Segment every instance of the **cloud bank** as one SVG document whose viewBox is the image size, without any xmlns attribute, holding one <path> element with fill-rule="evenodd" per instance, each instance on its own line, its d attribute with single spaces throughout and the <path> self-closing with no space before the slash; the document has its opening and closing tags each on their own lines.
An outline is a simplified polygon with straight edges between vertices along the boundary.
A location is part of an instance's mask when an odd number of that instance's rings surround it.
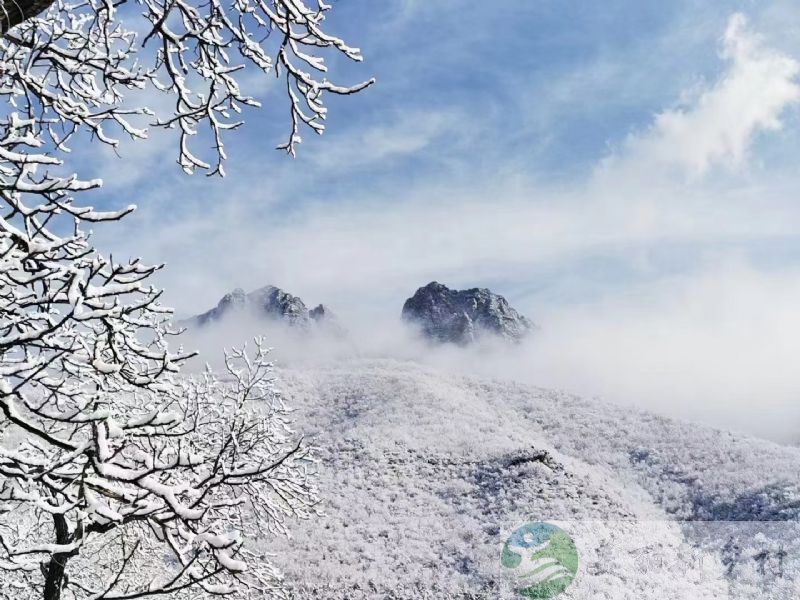
<svg viewBox="0 0 800 600">
<path fill-rule="evenodd" d="M 413 360 L 458 373 L 482 377 L 510 379 L 647 409 L 660 413 L 789 443 L 800 443 L 800 373 L 795 362 L 800 353 L 800 269 L 766 274 L 741 261 L 712 262 L 697 271 L 606 293 L 580 303 L 543 305 L 539 311 L 527 313 L 541 324 L 541 329 L 522 345 L 484 344 L 469 348 L 430 345 L 399 319 L 402 298 L 397 298 L 391 310 L 373 310 L 346 319 L 347 334 L 344 338 L 313 332 L 300 334 L 283 326 L 255 320 L 230 321 L 183 337 L 186 346 L 201 351 L 202 359 L 219 363 L 221 348 L 244 344 L 256 334 L 263 334 L 274 347 L 276 360 L 284 366 L 307 367 L 339 360 L 380 357 Z"/>
<path fill-rule="evenodd" d="M 507 121 L 497 128 L 491 105 L 482 113 L 442 101 L 423 109 L 400 102 L 376 124 L 344 133 L 267 177 L 261 164 L 249 164 L 229 186 L 164 183 L 114 240 L 100 237 L 101 245 L 169 264 L 162 277 L 168 300 L 183 316 L 209 309 L 228 290 L 276 284 L 314 304 L 324 302 L 340 313 L 352 332 L 356 350 L 318 341 L 302 347 L 276 332 L 274 344 L 288 356 L 310 351 L 323 356 L 381 354 L 425 360 L 471 372 L 523 379 L 784 440 L 800 432 L 800 377 L 795 376 L 800 324 L 793 310 L 800 305 L 797 170 L 764 165 L 759 160 L 760 143 L 785 143 L 800 96 L 798 61 L 737 13 L 728 20 L 719 43 L 716 75 L 672 94 L 679 101 L 651 109 L 648 124 L 627 127 L 584 176 L 563 180 L 531 167 L 531 157 L 502 151 L 513 133 Z M 461 353 L 423 348 L 398 327 L 400 306 L 416 288 L 434 279 L 455 287 L 488 286 L 542 325 L 542 333 L 521 352 Z M 172 193 L 179 193 L 194 210 L 171 215 Z M 292 200 L 291 209 L 275 208 Z"/>
<path fill-rule="evenodd" d="M 682 105 L 657 114 L 650 128 L 627 139 L 620 154 L 610 157 L 602 167 L 615 177 L 643 174 L 651 176 L 662 168 L 672 168 L 694 176 L 704 175 L 714 166 L 734 168 L 743 166 L 754 137 L 760 132 L 780 130 L 782 126 L 781 116 L 787 108 L 800 102 L 800 86 L 797 81 L 800 65 L 795 59 L 769 47 L 761 36 L 749 29 L 746 17 L 737 12 L 730 19 L 723 37 L 720 56 L 727 64 L 722 76 L 712 85 L 685 91 Z"/>
</svg>

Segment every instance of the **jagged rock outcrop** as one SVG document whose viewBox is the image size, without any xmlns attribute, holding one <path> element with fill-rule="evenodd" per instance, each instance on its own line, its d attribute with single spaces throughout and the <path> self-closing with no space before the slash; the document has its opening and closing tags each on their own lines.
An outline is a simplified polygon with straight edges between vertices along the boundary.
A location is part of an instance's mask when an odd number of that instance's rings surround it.
<svg viewBox="0 0 800 600">
<path fill-rule="evenodd" d="M 331 312 L 329 308 L 322 304 L 320 304 L 314 308 L 309 311 L 309 316 L 313 319 L 321 322 L 331 318 L 335 318 Z"/>
<path fill-rule="evenodd" d="M 466 290 L 453 290 L 437 282 L 433 282 L 421 288 L 405 302 L 402 313 L 403 319 L 420 327 L 423 335 L 434 342 L 467 345 L 481 338 L 493 336 L 511 341 L 518 342 L 536 328 L 533 322 L 521 315 L 502 297 L 484 288 L 477 288 Z"/>
<path fill-rule="evenodd" d="M 227 294 L 221 299 L 217 306 L 206 312 L 190 319 L 185 323 L 190 326 L 203 326 L 219 322 L 236 315 L 270 319 L 282 322 L 294 328 L 307 330 L 312 327 L 320 327 L 332 332 L 342 332 L 343 330 L 337 318 L 328 308 L 321 304 L 310 311 L 301 299 L 275 286 L 267 286 L 248 293 L 238 288 Z"/>
<path fill-rule="evenodd" d="M 338 317 L 326 305 L 320 304 L 309 311 L 309 316 L 319 328 L 327 332 L 339 336 L 344 335 L 346 331 Z"/>
</svg>

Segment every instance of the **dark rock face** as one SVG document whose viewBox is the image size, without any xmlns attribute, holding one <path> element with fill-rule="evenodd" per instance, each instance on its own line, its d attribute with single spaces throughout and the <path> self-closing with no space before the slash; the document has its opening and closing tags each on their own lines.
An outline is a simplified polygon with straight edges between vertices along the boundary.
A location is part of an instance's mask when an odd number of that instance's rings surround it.
<svg viewBox="0 0 800 600">
<path fill-rule="evenodd" d="M 328 319 L 336 318 L 327 306 L 321 304 L 314 308 L 309 311 L 309 316 L 313 319 L 317 321 L 323 321 Z"/>
<path fill-rule="evenodd" d="M 514 310 L 503 297 L 495 294 L 484 288 L 456 291 L 436 282 L 432 282 L 419 290 L 405 302 L 402 313 L 403 319 L 421 327 L 422 332 L 427 338 L 440 343 L 454 343 L 460 345 L 467 345 L 483 337 L 494 336 L 518 343 L 536 327 L 531 321 Z"/>
<path fill-rule="evenodd" d="M 275 286 L 267 286 L 246 294 L 242 289 L 238 288 L 224 296 L 216 307 L 189 320 L 186 324 L 203 326 L 221 321 L 233 315 L 245 315 L 278 320 L 294 328 L 305 329 L 318 325 L 331 329 L 340 327 L 336 318 L 327 307 L 320 305 L 310 311 L 299 297 L 294 296 Z"/>
<path fill-rule="evenodd" d="M 308 309 L 301 299 L 273 286 L 266 286 L 248 294 L 248 299 L 257 314 L 262 314 L 268 317 L 281 320 L 292 326 L 305 328 L 309 326 L 311 322 Z"/>
<path fill-rule="evenodd" d="M 339 336 L 343 336 L 346 332 L 338 317 L 326 306 L 321 304 L 309 311 L 309 316 L 318 327 L 327 332 Z"/>
</svg>

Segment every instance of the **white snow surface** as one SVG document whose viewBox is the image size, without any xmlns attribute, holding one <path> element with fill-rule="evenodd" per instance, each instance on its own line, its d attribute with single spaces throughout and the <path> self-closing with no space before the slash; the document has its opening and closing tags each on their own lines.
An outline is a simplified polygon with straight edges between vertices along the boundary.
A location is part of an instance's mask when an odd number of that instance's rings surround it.
<svg viewBox="0 0 800 600">
<path fill-rule="evenodd" d="M 281 370 L 282 388 L 297 411 L 297 422 L 319 447 L 319 473 L 324 515 L 295 527 L 292 540 L 271 540 L 264 546 L 284 572 L 293 597 L 326 599 L 521 598 L 500 559 L 503 542 L 516 527 L 531 521 L 558 524 L 574 539 L 581 557 L 577 577 L 560 599 L 792 599 L 800 597 L 799 449 L 517 383 L 445 374 L 412 362 L 378 359 Z"/>
</svg>

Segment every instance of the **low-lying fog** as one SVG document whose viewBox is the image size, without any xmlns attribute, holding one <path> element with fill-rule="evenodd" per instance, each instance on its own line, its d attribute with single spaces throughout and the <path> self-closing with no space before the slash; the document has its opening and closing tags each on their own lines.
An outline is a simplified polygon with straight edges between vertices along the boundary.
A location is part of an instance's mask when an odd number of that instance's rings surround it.
<svg viewBox="0 0 800 600">
<path fill-rule="evenodd" d="M 626 287 L 624 293 L 609 294 L 580 303 L 543 303 L 539 310 L 516 303 L 518 309 L 534 319 L 541 328 L 521 345 L 483 343 L 472 347 L 431 346 L 399 319 L 399 307 L 333 306 L 348 332 L 343 338 L 314 332 L 305 334 L 266 321 L 231 321 L 185 334 L 181 338 L 186 347 L 199 349 L 204 359 L 214 363 L 223 346 L 239 345 L 257 333 L 266 334 L 278 362 L 290 366 L 308 366 L 328 361 L 359 357 L 387 357 L 417 361 L 437 367 L 487 377 L 508 378 L 646 409 L 672 416 L 745 432 L 783 442 L 800 440 L 800 340 L 797 336 L 800 300 L 800 279 L 784 273 L 771 277 L 745 267 L 730 265 L 726 268 L 636 288 Z"/>
</svg>

